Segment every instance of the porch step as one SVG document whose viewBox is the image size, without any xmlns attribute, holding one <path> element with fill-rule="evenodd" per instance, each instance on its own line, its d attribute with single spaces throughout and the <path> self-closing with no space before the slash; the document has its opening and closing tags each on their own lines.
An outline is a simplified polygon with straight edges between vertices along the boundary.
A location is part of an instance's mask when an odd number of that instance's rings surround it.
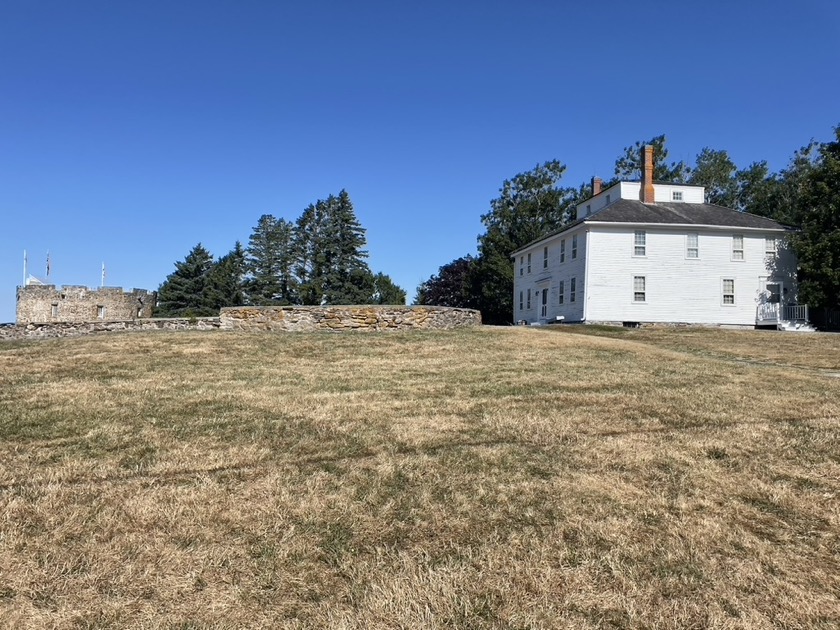
<svg viewBox="0 0 840 630">
<path fill-rule="evenodd" d="M 778 324 L 777 328 L 782 331 L 797 332 L 816 332 L 816 329 L 809 323 L 804 321 L 790 320 L 783 321 Z"/>
</svg>

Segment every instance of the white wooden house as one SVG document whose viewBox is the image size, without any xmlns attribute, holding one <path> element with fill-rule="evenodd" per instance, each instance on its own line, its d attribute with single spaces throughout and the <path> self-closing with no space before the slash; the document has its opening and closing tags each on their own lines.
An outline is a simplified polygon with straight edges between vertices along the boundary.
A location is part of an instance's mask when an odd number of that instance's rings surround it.
<svg viewBox="0 0 840 630">
<path fill-rule="evenodd" d="M 653 162 L 652 147 L 646 147 L 642 182 L 620 182 L 601 191 L 600 179 L 593 179 L 593 196 L 576 207 L 576 219 L 566 226 L 513 252 L 514 272 L 514 321 L 523 323 L 576 322 L 625 324 L 670 323 L 807 328 L 807 306 L 797 304 L 796 259 L 787 246 L 788 228 L 771 219 L 705 203 L 703 186 L 652 182 Z"/>
</svg>

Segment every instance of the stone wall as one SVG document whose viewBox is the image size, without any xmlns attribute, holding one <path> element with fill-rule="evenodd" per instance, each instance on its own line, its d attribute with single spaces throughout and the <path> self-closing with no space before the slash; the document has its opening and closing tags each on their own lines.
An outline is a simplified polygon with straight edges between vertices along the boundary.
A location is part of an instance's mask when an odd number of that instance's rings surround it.
<svg viewBox="0 0 840 630">
<path fill-rule="evenodd" d="M 90 334 L 123 331 L 168 330 L 211 330 L 220 328 L 220 318 L 200 318 L 196 319 L 176 318 L 159 319 L 143 319 L 109 322 L 90 322 L 74 323 L 64 322 L 29 324 L 24 325 L 0 324 L 0 339 L 18 339 L 49 338 L 75 336 Z"/>
<path fill-rule="evenodd" d="M 36 323 L 70 322 L 74 323 L 99 321 L 105 322 L 131 320 L 138 318 L 150 318 L 156 302 L 156 293 L 139 289 L 128 291 L 115 287 L 105 287 L 94 289 L 83 286 L 29 285 L 17 288 L 16 322 L 20 325 Z"/>
<path fill-rule="evenodd" d="M 357 331 L 364 332 L 422 329 L 448 329 L 481 325 L 481 314 L 478 310 L 429 306 L 383 306 L 363 305 L 359 306 L 323 306 L 232 307 L 220 309 L 221 329 L 250 331 L 329 332 Z"/>
</svg>

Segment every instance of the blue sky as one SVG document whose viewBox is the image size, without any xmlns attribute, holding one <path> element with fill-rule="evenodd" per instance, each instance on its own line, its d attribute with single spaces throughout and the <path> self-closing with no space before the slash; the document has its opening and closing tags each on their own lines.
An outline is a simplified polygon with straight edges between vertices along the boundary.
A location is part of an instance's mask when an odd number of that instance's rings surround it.
<svg viewBox="0 0 840 630">
<path fill-rule="evenodd" d="M 177 1 L 4 0 L 0 5 L 0 322 L 13 321 L 15 287 L 21 283 L 23 250 L 29 251 L 30 271 L 42 277 L 49 250 L 54 283 L 98 285 L 103 260 L 109 285 L 155 289 L 198 241 L 218 257 L 249 236 L 260 215 L 270 213 L 293 221 L 309 203 L 347 189 L 367 234 L 371 269 L 387 273 L 413 297 L 417 284 L 453 258 L 475 251 L 481 218 L 504 180 L 554 157 L 567 164 L 567 186 L 610 174 L 622 147 L 664 132 L 673 158 L 692 162 L 703 146 L 727 150 L 740 167 L 765 158 L 774 170 L 784 167 L 795 149 L 812 139 L 827 140 L 840 120 L 840 4 L 832 0 L 792 2 L 559 2 L 539 1 L 383 2 Z"/>
</svg>

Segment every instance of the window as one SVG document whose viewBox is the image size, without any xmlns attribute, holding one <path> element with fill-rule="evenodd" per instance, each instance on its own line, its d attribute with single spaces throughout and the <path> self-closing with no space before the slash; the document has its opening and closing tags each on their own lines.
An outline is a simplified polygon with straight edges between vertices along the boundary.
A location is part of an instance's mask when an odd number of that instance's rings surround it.
<svg viewBox="0 0 840 630">
<path fill-rule="evenodd" d="M 744 260 L 744 243 L 742 235 L 733 235 L 732 240 L 732 260 Z"/>
<path fill-rule="evenodd" d="M 576 300 L 576 278 L 572 277 L 570 281 L 570 303 L 574 303 Z"/>
<path fill-rule="evenodd" d="M 735 283 L 734 279 L 722 279 L 722 304 L 727 305 L 735 305 Z"/>
<path fill-rule="evenodd" d="M 106 315 L 106 307 L 102 305 L 98 305 L 97 308 L 97 317 L 100 319 L 104 319 Z"/>
<path fill-rule="evenodd" d="M 673 191 L 672 194 L 672 201 L 683 201 L 683 192 L 681 191 Z"/>
<path fill-rule="evenodd" d="M 519 293 L 519 310 L 522 311 L 523 309 L 523 293 L 521 290 Z"/>
<path fill-rule="evenodd" d="M 695 259 L 699 258 L 699 239 L 698 234 L 688 234 L 686 238 L 686 257 L 689 258 Z"/>
<path fill-rule="evenodd" d="M 531 309 L 531 289 L 529 288 L 526 293 L 527 298 L 526 305 L 527 309 Z"/>
<path fill-rule="evenodd" d="M 611 195 L 607 194 L 609 195 L 606 195 L 606 204 L 608 205 L 610 203 Z"/>
<path fill-rule="evenodd" d="M 777 252 L 777 243 L 775 237 L 766 237 L 765 240 L 765 251 L 766 255 L 770 256 L 774 256 Z"/>
<path fill-rule="evenodd" d="M 548 268 L 549 258 L 549 251 L 547 245 L 545 248 L 544 246 L 543 257 L 543 267 L 544 269 Z"/>
<path fill-rule="evenodd" d="M 565 261 L 565 239 L 562 239 L 560 243 L 560 263 L 564 263 Z"/>
<path fill-rule="evenodd" d="M 577 254 L 577 235 L 574 235 L 572 238 L 571 258 L 576 260 Z"/>
<path fill-rule="evenodd" d="M 646 232 L 637 230 L 634 234 L 634 256 L 646 256 Z"/>
<path fill-rule="evenodd" d="M 587 204 L 586 209 L 586 215 L 590 215 L 591 213 L 591 205 L 589 204 Z"/>
<path fill-rule="evenodd" d="M 634 276 L 633 286 L 634 294 L 633 298 L 634 302 L 646 302 L 646 280 L 645 276 Z"/>
<path fill-rule="evenodd" d="M 562 279 L 559 284 L 559 303 L 560 305 L 564 304 L 565 283 Z"/>
<path fill-rule="evenodd" d="M 519 274 L 521 277 L 524 273 L 524 257 L 522 256 L 520 256 L 520 263 Z"/>
<path fill-rule="evenodd" d="M 58 312 L 59 312 L 57 303 L 53 303 L 51 306 L 51 317 L 54 318 L 58 317 Z"/>
<path fill-rule="evenodd" d="M 528 253 L 527 256 L 527 273 L 531 274 L 531 253 Z"/>
</svg>

